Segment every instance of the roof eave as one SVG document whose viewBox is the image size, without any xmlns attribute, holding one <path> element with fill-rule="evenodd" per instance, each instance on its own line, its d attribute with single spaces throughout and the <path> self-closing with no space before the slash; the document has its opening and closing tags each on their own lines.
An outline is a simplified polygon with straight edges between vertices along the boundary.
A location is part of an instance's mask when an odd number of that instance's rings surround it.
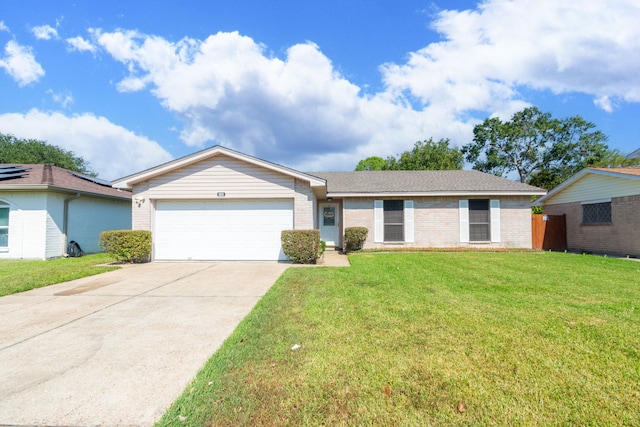
<svg viewBox="0 0 640 427">
<path fill-rule="evenodd" d="M 84 190 L 80 190 L 57 186 L 44 184 L 34 184 L 20 185 L 13 184 L 9 185 L 0 185 L 0 191 L 55 191 L 73 194 L 79 193 L 88 196 L 131 201 L 131 195 L 123 191 L 123 195 L 121 196 L 110 194 L 100 193 Z"/>
<path fill-rule="evenodd" d="M 337 198 L 360 197 L 423 197 L 446 196 L 533 196 L 546 194 L 546 191 L 474 191 L 468 190 L 470 191 L 441 191 L 419 192 L 327 192 L 327 197 Z"/>
</svg>

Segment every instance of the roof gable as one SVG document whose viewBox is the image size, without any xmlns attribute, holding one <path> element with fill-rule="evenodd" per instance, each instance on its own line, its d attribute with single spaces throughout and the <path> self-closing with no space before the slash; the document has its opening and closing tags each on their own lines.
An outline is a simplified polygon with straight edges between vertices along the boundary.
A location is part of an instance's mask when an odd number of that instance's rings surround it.
<svg viewBox="0 0 640 427">
<path fill-rule="evenodd" d="M 309 182 L 312 187 L 325 186 L 325 180 L 320 178 L 251 156 L 217 145 L 160 165 L 113 181 L 114 187 L 121 188 L 130 189 L 136 184 L 162 175 L 216 156 L 223 155 L 227 156 L 261 167 Z"/>
<path fill-rule="evenodd" d="M 0 180 L 0 190 L 58 190 L 72 192 L 78 192 L 98 196 L 125 199 L 130 199 L 131 195 L 129 192 L 116 189 L 112 187 L 110 182 L 72 171 L 57 166 L 42 164 L 1 164 L 0 169 L 7 172 L 16 171 L 16 173 L 8 173 L 4 174 L 4 178 Z"/>
<path fill-rule="evenodd" d="M 640 194 L 640 168 L 586 168 L 581 171 L 552 190 L 545 196 L 534 202 L 538 205 L 564 203 L 579 201 L 599 200 L 604 198 L 619 197 L 629 195 Z"/>
</svg>

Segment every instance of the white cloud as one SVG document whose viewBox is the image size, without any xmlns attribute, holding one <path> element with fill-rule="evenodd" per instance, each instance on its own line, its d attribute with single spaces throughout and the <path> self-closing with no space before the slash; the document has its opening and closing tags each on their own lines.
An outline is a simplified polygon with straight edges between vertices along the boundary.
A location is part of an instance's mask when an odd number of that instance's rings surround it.
<svg viewBox="0 0 640 427">
<path fill-rule="evenodd" d="M 4 22 L 0 20 L 0 32 L 4 31 L 5 32 L 10 32 L 9 28 L 8 27 Z"/>
<path fill-rule="evenodd" d="M 90 42 L 79 36 L 71 38 L 67 38 L 66 41 L 69 46 L 70 50 L 83 52 L 87 51 L 92 53 L 96 53 L 96 47 Z"/>
<path fill-rule="evenodd" d="M 335 71 L 329 59 L 312 43 L 298 44 L 288 49 L 284 59 L 268 56 L 265 47 L 238 33 L 219 33 L 201 41 L 186 38 L 174 44 L 162 38 L 129 31 L 106 33 L 95 31 L 96 42 L 129 69 L 129 76 L 117 84 L 118 90 L 125 92 L 142 90 L 148 87 L 167 109 L 177 114 L 186 123 L 180 137 L 188 146 L 201 147 L 207 142 L 216 142 L 248 153 L 308 169 L 326 169 L 331 161 L 336 169 L 352 168 L 356 157 L 377 154 L 393 154 L 408 148 L 416 141 L 432 135 L 460 137 L 471 129 L 469 125 L 454 120 L 444 111 L 418 112 L 403 104 L 393 102 L 381 95 L 368 97 L 362 95 L 359 88 Z"/>
<path fill-rule="evenodd" d="M 56 29 L 48 25 L 43 25 L 41 26 L 37 26 L 32 28 L 32 32 L 35 37 L 39 40 L 50 40 L 51 38 L 58 39 L 58 34 Z"/>
<path fill-rule="evenodd" d="M 47 92 L 51 97 L 53 101 L 59 104 L 64 108 L 68 108 L 69 106 L 73 104 L 74 100 L 72 95 L 68 92 L 64 93 L 57 93 L 50 89 Z"/>
<path fill-rule="evenodd" d="M 73 152 L 90 163 L 91 168 L 103 179 L 115 179 L 171 160 L 172 156 L 155 142 L 132 132 L 111 122 L 107 119 L 90 114 L 67 116 L 58 112 L 44 112 L 34 109 L 25 114 L 12 113 L 0 114 L 0 128 L 3 132 L 12 134 L 19 138 L 30 138 L 39 139 Z"/>
<path fill-rule="evenodd" d="M 382 92 L 367 95 L 336 70 L 330 60 L 311 42 L 290 46 L 280 58 L 252 39 L 237 33 L 218 33 L 203 40 L 187 38 L 173 42 L 160 37 L 127 30 L 104 32 L 98 29 L 91 29 L 92 42 L 126 67 L 128 75 L 115 86 L 122 92 L 149 90 L 166 107 L 185 122 L 180 138 L 189 146 L 201 147 L 208 142 L 214 142 L 303 169 L 342 169 L 354 167 L 358 160 L 369 155 L 393 155 L 410 148 L 417 139 L 449 137 L 455 145 L 471 141 L 473 125 L 489 115 L 508 116 L 528 105 L 519 90 L 548 90 L 554 93 L 585 93 L 593 96 L 595 105 L 612 112 L 620 102 L 640 102 L 640 26 L 636 25 L 640 4 L 633 0 L 567 2 L 514 0 L 486 0 L 475 10 L 444 10 L 437 14 L 433 27 L 443 39 L 408 55 L 407 62 L 385 64 L 380 68 L 385 86 Z"/>
<path fill-rule="evenodd" d="M 13 40 L 10 40 L 5 47 L 5 56 L 0 59 L 0 67 L 4 69 L 21 87 L 37 81 L 44 76 L 45 72 L 39 63 L 35 59 L 30 47 L 22 46 Z"/>
<path fill-rule="evenodd" d="M 634 0 L 563 2 L 544 0 L 533 2 L 526 0 L 490 0 L 481 4 L 477 11 L 441 11 L 432 27 L 440 33 L 444 41 L 431 44 L 411 54 L 406 64 L 388 64 L 382 67 L 385 82 L 389 91 L 399 97 L 408 92 L 415 96 L 425 105 L 451 105 L 457 111 L 474 110 L 490 111 L 505 103 L 518 99 L 518 87 L 526 86 L 538 90 L 549 90 L 555 93 L 579 92 L 594 96 L 597 105 L 609 112 L 612 104 L 603 100 L 619 99 L 630 102 L 640 102 L 640 74 L 636 72 L 640 67 L 640 27 L 636 24 L 640 13 L 640 3 Z"/>
</svg>

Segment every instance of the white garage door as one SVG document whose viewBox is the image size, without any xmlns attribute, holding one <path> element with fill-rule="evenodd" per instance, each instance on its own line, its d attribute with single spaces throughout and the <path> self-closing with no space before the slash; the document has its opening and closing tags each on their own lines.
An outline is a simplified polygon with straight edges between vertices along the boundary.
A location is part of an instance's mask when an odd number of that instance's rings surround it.
<svg viewBox="0 0 640 427">
<path fill-rule="evenodd" d="M 157 201 L 156 206 L 154 244 L 154 255 L 156 260 L 282 260 L 286 259 L 281 249 L 281 230 L 293 228 L 293 202 L 288 200 L 244 201 L 217 201 Z"/>
</svg>

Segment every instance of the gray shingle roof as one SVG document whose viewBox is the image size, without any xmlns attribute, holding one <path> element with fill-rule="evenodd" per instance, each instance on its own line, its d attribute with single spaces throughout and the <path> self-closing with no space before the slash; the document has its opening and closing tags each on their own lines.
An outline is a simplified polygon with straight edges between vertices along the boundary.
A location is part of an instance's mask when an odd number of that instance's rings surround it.
<svg viewBox="0 0 640 427">
<path fill-rule="evenodd" d="M 474 170 L 451 170 L 447 171 L 368 171 L 346 172 L 313 172 L 309 174 L 327 180 L 327 193 L 369 193 L 373 194 L 388 193 L 470 193 L 478 192 L 485 193 L 505 193 L 544 194 L 546 190 Z"/>
</svg>

